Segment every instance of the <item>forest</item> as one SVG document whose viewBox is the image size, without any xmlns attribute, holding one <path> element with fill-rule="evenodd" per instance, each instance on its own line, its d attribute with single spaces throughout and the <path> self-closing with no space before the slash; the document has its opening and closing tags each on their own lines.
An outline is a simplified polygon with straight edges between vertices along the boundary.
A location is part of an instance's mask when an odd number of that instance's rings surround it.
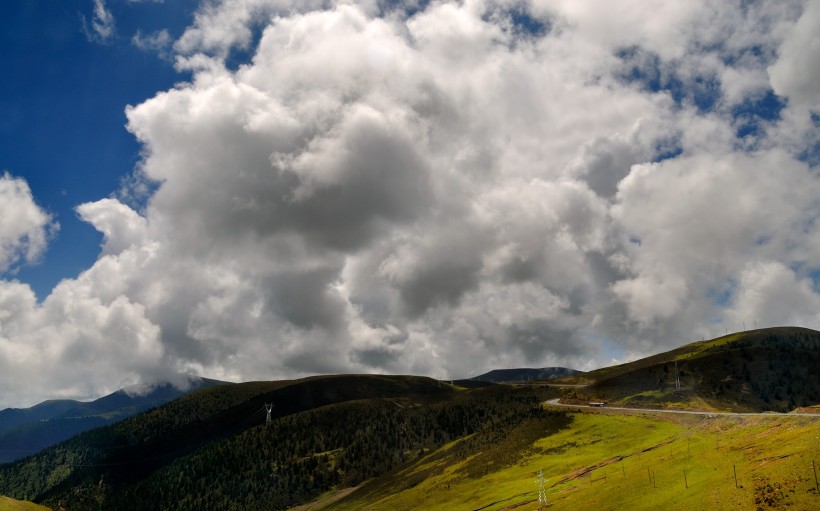
<svg viewBox="0 0 820 511">
<path fill-rule="evenodd" d="M 333 488 L 354 486 L 428 454 L 451 441 L 469 436 L 469 450 L 476 452 L 501 441 L 524 422 L 538 424 L 545 430 L 566 425 L 569 421 L 563 411 L 545 412 L 539 404 L 556 393 L 555 389 L 491 386 L 467 389 L 420 377 L 347 376 L 310 378 L 293 382 L 254 383 L 207 389 L 113 426 L 91 431 L 33 457 L 3 467 L 0 492 L 67 510 L 126 509 L 282 509 L 311 500 Z M 264 403 L 274 403 L 274 418 L 266 424 Z"/>
</svg>

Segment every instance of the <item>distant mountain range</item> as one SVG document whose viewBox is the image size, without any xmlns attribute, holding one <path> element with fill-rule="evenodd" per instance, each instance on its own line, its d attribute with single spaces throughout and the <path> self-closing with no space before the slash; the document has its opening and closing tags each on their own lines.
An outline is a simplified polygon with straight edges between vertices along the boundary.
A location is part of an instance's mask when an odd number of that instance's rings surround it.
<svg viewBox="0 0 820 511">
<path fill-rule="evenodd" d="M 188 389 L 182 390 L 169 383 L 164 383 L 145 389 L 135 386 L 119 390 L 91 402 L 84 402 L 73 400 L 48 400 L 29 408 L 11 408 L 0 410 L 0 463 L 6 463 L 28 456 L 77 434 L 100 426 L 109 425 L 147 410 L 164 404 L 194 391 L 214 386 L 227 384 L 227 382 L 203 378 L 193 378 Z"/>
<path fill-rule="evenodd" d="M 478 381 L 496 383 L 512 383 L 547 380 L 556 378 L 581 374 L 581 372 L 576 370 L 562 367 L 547 367 L 543 368 L 527 368 L 499 369 L 493 370 L 481 375 L 471 378 L 471 380 Z"/>
</svg>

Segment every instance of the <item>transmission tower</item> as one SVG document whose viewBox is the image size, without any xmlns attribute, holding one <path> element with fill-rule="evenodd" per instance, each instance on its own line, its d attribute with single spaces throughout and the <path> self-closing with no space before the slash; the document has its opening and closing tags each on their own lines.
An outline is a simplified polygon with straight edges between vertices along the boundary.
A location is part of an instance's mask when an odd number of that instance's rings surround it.
<svg viewBox="0 0 820 511">
<path fill-rule="evenodd" d="M 677 361 L 675 359 L 674 363 L 675 383 L 675 387 L 676 391 L 680 391 L 680 381 L 678 369 L 677 365 Z"/>
<path fill-rule="evenodd" d="M 539 504 L 539 509 L 540 509 L 547 504 L 547 499 L 545 485 L 545 481 L 543 475 L 543 471 L 539 469 L 538 475 L 538 479 L 536 480 L 539 486 L 539 494 L 538 498 Z"/>
<path fill-rule="evenodd" d="M 272 422 L 271 414 L 273 407 L 273 403 L 269 403 L 271 404 L 265 403 L 265 407 L 267 415 L 266 416 L 266 424 L 268 424 Z"/>
</svg>

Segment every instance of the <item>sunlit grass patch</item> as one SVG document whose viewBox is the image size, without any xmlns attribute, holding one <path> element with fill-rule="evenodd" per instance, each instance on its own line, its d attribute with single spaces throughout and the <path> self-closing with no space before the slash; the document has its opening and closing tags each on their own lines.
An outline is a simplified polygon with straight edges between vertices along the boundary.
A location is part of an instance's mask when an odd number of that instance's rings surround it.
<svg viewBox="0 0 820 511">
<path fill-rule="evenodd" d="M 0 511 L 49 511 L 51 509 L 31 502 L 15 500 L 4 496 L 0 496 Z"/>
<path fill-rule="evenodd" d="M 820 504 L 820 497 L 814 488 L 811 461 L 820 459 L 820 421 L 808 418 L 772 417 L 689 417 L 679 420 L 650 416 L 575 413 L 570 426 L 535 439 L 522 450 L 523 455 L 512 464 L 494 466 L 480 463 L 481 452 L 439 468 L 414 486 L 359 499 L 356 494 L 327 509 L 351 509 L 538 510 L 537 472 L 543 470 L 550 508 L 604 510 L 610 509 L 651 510 L 664 508 L 677 509 L 773 509 L 816 509 Z M 430 466 L 420 459 L 417 466 Z"/>
</svg>

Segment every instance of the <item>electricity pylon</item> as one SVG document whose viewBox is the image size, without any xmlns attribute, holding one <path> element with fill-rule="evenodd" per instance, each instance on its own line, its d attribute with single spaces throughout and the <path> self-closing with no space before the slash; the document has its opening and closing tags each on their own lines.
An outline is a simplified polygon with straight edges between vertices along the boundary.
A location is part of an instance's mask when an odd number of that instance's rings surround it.
<svg viewBox="0 0 820 511">
<path fill-rule="evenodd" d="M 540 509 L 547 504 L 547 499 L 545 485 L 545 481 L 543 475 L 543 471 L 539 469 L 537 482 L 539 486 L 539 494 L 538 498 L 539 502 L 539 509 Z"/>
<path fill-rule="evenodd" d="M 273 403 L 269 403 L 271 404 L 265 403 L 265 407 L 267 415 L 266 416 L 266 424 L 268 424 L 272 422 L 271 414 L 273 407 Z"/>
<path fill-rule="evenodd" d="M 678 392 L 680 389 L 680 381 L 678 369 L 677 365 L 677 361 L 675 360 L 674 366 L 675 378 L 675 388 Z"/>
</svg>

